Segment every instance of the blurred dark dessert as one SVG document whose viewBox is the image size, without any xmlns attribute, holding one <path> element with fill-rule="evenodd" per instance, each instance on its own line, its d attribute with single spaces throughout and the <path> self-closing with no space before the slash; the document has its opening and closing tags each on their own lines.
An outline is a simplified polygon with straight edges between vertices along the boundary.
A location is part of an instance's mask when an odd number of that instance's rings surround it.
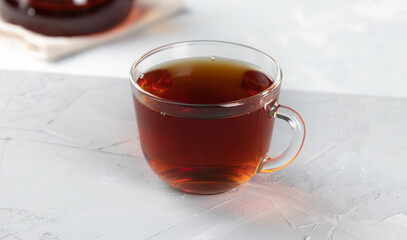
<svg viewBox="0 0 407 240">
<path fill-rule="evenodd" d="M 129 13 L 132 7 L 134 0 L 0 0 L 0 12 L 2 19 L 10 23 L 20 25 L 32 31 L 50 36 L 71 36 L 84 35 L 103 31 L 113 27 L 123 21 Z"/>
</svg>

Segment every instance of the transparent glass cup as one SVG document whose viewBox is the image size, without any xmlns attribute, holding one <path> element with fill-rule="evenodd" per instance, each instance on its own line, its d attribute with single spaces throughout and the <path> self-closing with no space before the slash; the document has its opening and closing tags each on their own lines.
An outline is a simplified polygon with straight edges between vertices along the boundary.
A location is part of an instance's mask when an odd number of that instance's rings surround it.
<svg viewBox="0 0 407 240">
<path fill-rule="evenodd" d="M 272 57 L 254 48 L 234 43 L 218 41 L 189 41 L 166 45 L 155 49 L 147 53 L 134 63 L 131 69 L 130 76 L 133 97 L 141 146 L 146 159 L 153 171 L 163 180 L 176 189 L 186 192 L 200 194 L 215 194 L 230 190 L 248 181 L 257 173 L 269 173 L 283 168 L 293 161 L 301 150 L 305 137 L 305 125 L 301 117 L 297 112 L 290 108 L 279 104 L 278 100 L 282 79 L 281 69 Z M 220 58 L 243 62 L 256 70 L 261 72 L 274 81 L 267 89 L 255 95 L 242 99 L 228 102 L 213 104 L 194 104 L 171 101 L 154 95 L 142 89 L 137 83 L 138 78 L 156 66 L 174 60 L 186 60 L 198 57 L 212 59 Z M 270 146 L 275 117 L 287 122 L 292 129 L 292 136 L 291 143 L 285 151 L 274 158 L 269 157 L 267 153 Z"/>
</svg>

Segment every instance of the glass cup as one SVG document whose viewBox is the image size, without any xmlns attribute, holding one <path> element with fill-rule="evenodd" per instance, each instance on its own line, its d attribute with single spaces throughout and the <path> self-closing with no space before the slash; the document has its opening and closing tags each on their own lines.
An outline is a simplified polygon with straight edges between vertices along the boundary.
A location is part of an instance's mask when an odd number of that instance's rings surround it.
<svg viewBox="0 0 407 240">
<path fill-rule="evenodd" d="M 132 91 L 141 146 L 145 157 L 153 171 L 163 180 L 176 189 L 186 192 L 198 194 L 215 194 L 230 190 L 248 181 L 257 173 L 269 173 L 283 168 L 293 161 L 301 150 L 305 137 L 305 126 L 301 116 L 291 108 L 279 104 L 278 100 L 282 78 L 281 69 L 273 58 L 263 52 L 251 47 L 234 43 L 218 41 L 189 41 L 166 45 L 150 51 L 133 64 L 130 74 Z M 138 78 L 156 66 L 174 60 L 187 60 L 195 57 L 222 58 L 242 62 L 261 72 L 274 81 L 267 89 L 255 95 L 239 100 L 215 104 L 194 104 L 171 101 L 154 95 L 142 89 L 137 83 Z M 275 117 L 287 122 L 292 129 L 292 137 L 290 145 L 283 153 L 274 158 L 268 157 Z"/>
</svg>

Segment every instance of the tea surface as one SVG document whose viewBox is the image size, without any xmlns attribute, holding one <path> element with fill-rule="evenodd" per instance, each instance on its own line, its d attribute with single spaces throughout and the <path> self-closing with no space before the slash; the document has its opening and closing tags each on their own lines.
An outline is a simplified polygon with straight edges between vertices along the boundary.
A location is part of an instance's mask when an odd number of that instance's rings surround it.
<svg viewBox="0 0 407 240">
<path fill-rule="evenodd" d="M 271 86 L 273 82 L 266 75 L 250 66 L 240 62 L 219 58 L 214 60 L 214 58 L 194 58 L 187 60 L 169 62 L 156 67 L 152 70 L 144 74 L 137 80 L 137 84 L 146 91 L 162 98 L 178 102 L 198 104 L 212 104 L 232 101 L 246 98 L 261 92 Z"/>
</svg>

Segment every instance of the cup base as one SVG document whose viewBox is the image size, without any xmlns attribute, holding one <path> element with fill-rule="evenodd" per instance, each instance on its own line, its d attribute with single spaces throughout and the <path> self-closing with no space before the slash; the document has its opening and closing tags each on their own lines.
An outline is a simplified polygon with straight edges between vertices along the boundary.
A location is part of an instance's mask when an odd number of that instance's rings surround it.
<svg viewBox="0 0 407 240">
<path fill-rule="evenodd" d="M 152 160 L 145 154 L 147 161 L 154 172 L 164 181 L 175 189 L 188 193 L 208 195 L 221 193 L 229 191 L 247 182 L 255 175 L 257 166 L 255 165 L 207 165 L 175 164 L 163 163 L 160 161 Z"/>
<path fill-rule="evenodd" d="M 239 186 L 240 186 L 240 184 L 235 182 L 231 182 L 229 183 L 225 182 L 211 181 L 189 181 L 187 182 L 174 182 L 171 186 L 177 190 L 189 193 L 203 195 L 209 195 L 223 193 L 231 190 Z"/>
</svg>

